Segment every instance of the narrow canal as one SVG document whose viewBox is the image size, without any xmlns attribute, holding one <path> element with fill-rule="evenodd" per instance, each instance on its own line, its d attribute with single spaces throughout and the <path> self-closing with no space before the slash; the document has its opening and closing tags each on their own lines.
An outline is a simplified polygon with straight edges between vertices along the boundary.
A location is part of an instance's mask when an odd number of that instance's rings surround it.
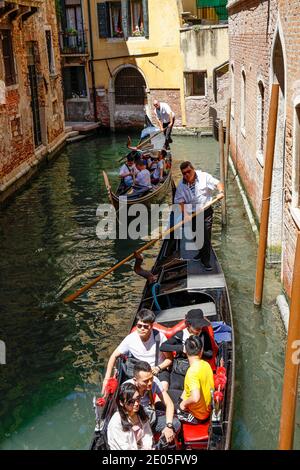
<svg viewBox="0 0 300 470">
<path fill-rule="evenodd" d="M 101 175 L 103 168 L 107 171 L 113 183 L 117 181 L 118 159 L 124 149 L 124 135 L 103 137 L 70 146 L 35 179 L 0 215 L 0 272 L 1 280 L 0 303 L 1 314 L 0 339 L 6 342 L 7 364 L 0 368 L 0 449 L 88 449 L 93 430 L 94 422 L 92 398 L 99 385 L 105 364 L 110 353 L 126 333 L 140 298 L 144 281 L 133 274 L 131 265 L 124 266 L 72 305 L 63 305 L 62 298 L 92 276 L 103 271 L 132 251 L 140 242 L 100 241 L 96 236 L 96 210 L 99 202 L 106 202 L 106 194 Z M 215 218 L 214 243 L 226 276 L 231 297 L 236 335 L 236 359 L 235 410 L 233 434 L 233 447 L 237 449 L 276 449 L 279 422 L 282 374 L 284 359 L 284 329 L 274 301 L 281 289 L 274 269 L 267 271 L 264 306 L 261 310 L 253 307 L 253 297 L 256 244 L 238 191 L 231 174 L 228 198 L 228 228 L 222 232 L 218 213 Z M 176 137 L 173 146 L 174 161 L 188 159 L 215 175 L 218 174 L 217 143 L 210 138 Z M 154 247 L 145 254 L 146 266 L 150 267 L 159 247 Z"/>
</svg>

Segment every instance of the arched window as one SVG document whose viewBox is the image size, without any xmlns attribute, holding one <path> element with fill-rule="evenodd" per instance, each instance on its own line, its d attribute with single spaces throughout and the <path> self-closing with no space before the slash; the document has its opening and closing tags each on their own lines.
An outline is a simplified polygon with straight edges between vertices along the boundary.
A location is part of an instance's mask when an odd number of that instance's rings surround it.
<svg viewBox="0 0 300 470">
<path fill-rule="evenodd" d="M 244 71 L 242 71 L 242 77 L 241 96 L 241 129 L 244 133 L 245 132 L 246 114 L 246 75 Z"/>
<path fill-rule="evenodd" d="M 126 67 L 119 71 L 115 79 L 115 100 L 116 104 L 126 104 L 145 105 L 146 85 L 143 77 L 140 72 L 136 69 L 132 67 Z"/>
<path fill-rule="evenodd" d="M 234 92 L 235 94 L 234 73 L 234 67 L 235 66 L 231 65 L 231 116 L 234 117 L 234 111 L 235 97 Z"/>
<path fill-rule="evenodd" d="M 262 81 L 259 81 L 258 84 L 257 107 L 257 158 L 263 163 L 264 141 L 264 130 L 265 124 L 264 120 L 265 116 L 265 89 Z"/>
</svg>

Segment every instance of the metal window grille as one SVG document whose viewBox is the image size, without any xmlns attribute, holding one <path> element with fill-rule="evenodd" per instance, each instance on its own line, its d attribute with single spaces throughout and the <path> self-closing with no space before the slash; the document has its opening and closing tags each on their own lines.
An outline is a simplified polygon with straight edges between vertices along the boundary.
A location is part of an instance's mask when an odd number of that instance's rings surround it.
<svg viewBox="0 0 300 470">
<path fill-rule="evenodd" d="M 121 70 L 117 75 L 115 82 L 115 100 L 116 104 L 132 104 L 143 105 L 145 102 L 145 93 L 146 85 L 144 79 L 137 69 L 129 67 Z"/>
</svg>

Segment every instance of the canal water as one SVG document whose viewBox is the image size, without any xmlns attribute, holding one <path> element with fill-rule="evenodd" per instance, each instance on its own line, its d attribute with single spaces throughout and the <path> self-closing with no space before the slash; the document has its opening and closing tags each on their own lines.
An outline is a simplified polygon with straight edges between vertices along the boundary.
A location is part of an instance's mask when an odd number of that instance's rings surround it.
<svg viewBox="0 0 300 470">
<path fill-rule="evenodd" d="M 143 242 L 99 240 L 96 235 L 96 208 L 102 202 L 108 201 L 101 173 L 105 168 L 113 185 L 117 182 L 118 160 L 124 151 L 125 135 L 101 137 L 69 146 L 40 175 L 0 213 L 0 274 L 1 278 L 0 307 L 1 312 L 0 339 L 5 342 L 7 352 L 6 365 L 0 365 L 0 449 L 88 449 L 94 427 L 93 396 L 100 388 L 103 372 L 109 355 L 127 332 L 141 296 L 144 281 L 132 272 L 132 264 L 124 266 L 72 304 L 66 305 L 62 302 L 63 297 L 126 256 Z M 233 449 L 276 449 L 279 421 L 282 374 L 284 362 L 284 329 L 274 300 L 281 290 L 276 269 L 267 270 L 263 309 L 254 308 L 252 301 L 254 284 L 256 244 L 236 185 L 231 174 L 228 198 L 228 226 L 226 230 L 221 229 L 219 210 L 216 214 L 214 228 L 214 245 L 224 269 L 230 293 L 236 334 L 236 363 L 235 408 L 233 432 Z M 174 163 L 188 159 L 215 175 L 219 174 L 216 142 L 212 138 L 175 137 L 173 147 Z M 155 246 L 145 253 L 145 265 L 150 268 L 159 249 Z"/>
</svg>

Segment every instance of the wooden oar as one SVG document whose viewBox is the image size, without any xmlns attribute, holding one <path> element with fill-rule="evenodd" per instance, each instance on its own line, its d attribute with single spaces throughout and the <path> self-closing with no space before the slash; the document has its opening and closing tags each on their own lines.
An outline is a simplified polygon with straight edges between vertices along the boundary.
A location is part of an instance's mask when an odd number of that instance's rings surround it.
<svg viewBox="0 0 300 470">
<path fill-rule="evenodd" d="M 154 138 L 163 132 L 164 132 L 164 129 L 163 129 L 159 131 L 155 134 L 151 136 L 144 141 L 142 142 L 138 145 L 137 144 L 137 149 L 140 149 L 141 148 L 148 142 L 152 139 Z"/>
<path fill-rule="evenodd" d="M 74 293 L 68 296 L 64 299 L 64 303 L 68 303 L 73 301 L 79 296 L 85 292 L 109 274 L 127 262 L 131 260 L 135 257 L 135 253 L 141 253 L 153 245 L 158 241 L 163 238 L 172 233 L 180 227 L 185 223 L 191 221 L 195 217 L 204 211 L 223 198 L 224 196 L 223 194 L 219 194 L 216 198 L 191 215 L 186 217 L 185 220 L 180 221 L 174 226 L 170 228 L 160 235 L 158 238 L 151 240 L 121 261 L 116 264 L 81 288 Z"/>
</svg>

